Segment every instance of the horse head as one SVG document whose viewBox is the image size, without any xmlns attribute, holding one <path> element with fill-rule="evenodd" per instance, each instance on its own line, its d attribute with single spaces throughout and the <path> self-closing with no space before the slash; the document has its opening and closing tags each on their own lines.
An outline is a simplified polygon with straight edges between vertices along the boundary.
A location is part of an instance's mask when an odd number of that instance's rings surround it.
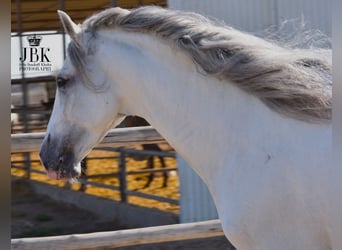
<svg viewBox="0 0 342 250">
<path fill-rule="evenodd" d="M 75 177 L 79 175 L 81 171 L 79 163 L 94 146 L 104 137 L 106 132 L 114 125 L 122 120 L 122 115 L 118 115 L 120 103 L 119 98 L 107 75 L 108 68 L 98 63 L 98 57 L 95 56 L 96 52 L 96 48 L 92 45 L 93 34 L 90 32 L 83 32 L 80 26 L 76 25 L 65 12 L 58 11 L 59 16 L 64 28 L 65 32 L 70 36 L 71 40 L 68 46 L 68 55 L 56 79 L 57 88 L 54 106 L 45 137 L 41 146 L 40 153 L 41 162 L 47 170 L 48 176 L 52 179 L 67 179 Z"/>
</svg>

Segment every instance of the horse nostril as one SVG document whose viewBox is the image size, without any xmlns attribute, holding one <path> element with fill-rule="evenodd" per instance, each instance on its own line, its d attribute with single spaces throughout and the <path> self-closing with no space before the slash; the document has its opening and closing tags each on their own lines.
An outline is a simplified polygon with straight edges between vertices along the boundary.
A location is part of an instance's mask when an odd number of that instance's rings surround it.
<svg viewBox="0 0 342 250">
<path fill-rule="evenodd" d="M 59 162 L 60 164 L 63 163 L 64 159 L 64 157 L 62 156 L 59 157 Z"/>
<path fill-rule="evenodd" d="M 50 144 L 51 137 L 49 132 L 47 139 L 47 143 Z"/>
</svg>

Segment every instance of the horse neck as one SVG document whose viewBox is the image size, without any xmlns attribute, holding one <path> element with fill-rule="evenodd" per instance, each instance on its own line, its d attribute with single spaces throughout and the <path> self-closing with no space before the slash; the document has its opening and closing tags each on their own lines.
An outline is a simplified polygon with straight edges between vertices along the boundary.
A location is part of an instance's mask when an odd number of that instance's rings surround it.
<svg viewBox="0 0 342 250">
<path fill-rule="evenodd" d="M 185 53 L 150 35 L 122 32 L 118 32 L 115 36 L 118 48 L 113 50 L 111 56 L 119 61 L 111 71 L 111 75 L 120 86 L 125 107 L 124 112 L 141 116 L 148 120 L 185 159 L 204 180 L 209 186 L 222 171 L 226 171 L 239 161 L 239 165 L 257 165 L 256 159 L 263 165 L 269 158 L 282 153 L 295 153 L 297 149 L 305 146 L 309 153 L 312 147 L 317 147 L 317 138 L 323 140 L 321 147 L 327 146 L 323 139 L 326 134 L 319 125 L 311 125 L 283 117 L 269 110 L 259 99 L 244 92 L 234 85 L 209 76 L 202 75 L 191 60 Z M 242 157 L 247 154 L 251 157 Z"/>
</svg>

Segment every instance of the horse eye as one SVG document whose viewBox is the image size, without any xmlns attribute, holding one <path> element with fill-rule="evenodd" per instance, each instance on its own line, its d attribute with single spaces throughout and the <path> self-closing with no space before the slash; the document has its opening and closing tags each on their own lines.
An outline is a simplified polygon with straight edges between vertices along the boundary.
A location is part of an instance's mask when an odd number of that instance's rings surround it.
<svg viewBox="0 0 342 250">
<path fill-rule="evenodd" d="M 57 80 L 57 87 L 60 88 L 64 88 L 66 84 L 68 81 L 69 80 L 61 77 L 58 77 Z"/>
</svg>

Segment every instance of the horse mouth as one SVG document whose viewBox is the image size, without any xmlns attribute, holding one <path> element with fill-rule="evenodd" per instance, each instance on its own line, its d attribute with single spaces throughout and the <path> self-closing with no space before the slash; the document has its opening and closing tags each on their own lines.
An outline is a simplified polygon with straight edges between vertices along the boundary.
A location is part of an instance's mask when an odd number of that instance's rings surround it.
<svg viewBox="0 0 342 250">
<path fill-rule="evenodd" d="M 47 169 L 47 176 L 52 180 L 67 180 L 75 178 L 79 176 L 80 176 L 80 168 L 78 163 L 77 166 L 76 166 L 69 171 L 65 168 L 58 168 L 57 170 Z"/>
<path fill-rule="evenodd" d="M 79 176 L 81 172 L 80 162 L 76 159 L 75 160 L 75 155 L 71 146 L 70 145 L 62 147 L 58 150 L 58 147 L 53 146 L 48 140 L 44 140 L 39 153 L 41 163 L 45 167 L 47 175 L 50 179 L 55 180 L 66 180 L 74 178 Z"/>
</svg>

